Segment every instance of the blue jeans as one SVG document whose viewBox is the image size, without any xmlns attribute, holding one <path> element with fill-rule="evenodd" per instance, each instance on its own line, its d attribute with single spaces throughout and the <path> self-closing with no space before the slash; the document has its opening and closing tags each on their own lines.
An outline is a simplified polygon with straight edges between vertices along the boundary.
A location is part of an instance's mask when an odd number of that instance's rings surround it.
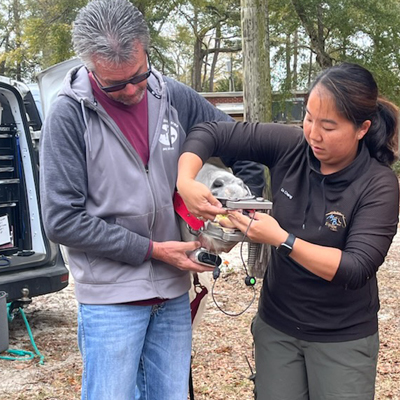
<svg viewBox="0 0 400 400">
<path fill-rule="evenodd" d="M 188 395 L 188 387 L 191 353 L 191 319 L 188 293 L 155 306 L 111 305 L 91 305 L 79 304 L 78 315 L 78 342 L 83 362 L 82 387 L 82 400 L 135 400 L 135 389 L 140 393 L 140 400 L 186 400 Z"/>
</svg>

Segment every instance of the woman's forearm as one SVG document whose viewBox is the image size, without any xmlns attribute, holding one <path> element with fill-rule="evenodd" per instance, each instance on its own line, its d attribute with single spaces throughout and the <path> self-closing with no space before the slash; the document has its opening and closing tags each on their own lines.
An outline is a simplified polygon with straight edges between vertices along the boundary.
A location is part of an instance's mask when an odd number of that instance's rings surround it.
<svg viewBox="0 0 400 400">
<path fill-rule="evenodd" d="M 183 182 L 188 179 L 191 180 L 195 179 L 195 178 L 202 167 L 203 163 L 200 157 L 193 153 L 185 152 L 180 157 L 178 163 L 178 168 L 177 187 L 179 192 L 181 186 Z"/>
<path fill-rule="evenodd" d="M 294 244 L 290 257 L 295 261 L 314 274 L 328 281 L 331 281 L 337 272 L 341 259 L 341 250 L 335 248 L 316 245 L 297 238 Z"/>
</svg>

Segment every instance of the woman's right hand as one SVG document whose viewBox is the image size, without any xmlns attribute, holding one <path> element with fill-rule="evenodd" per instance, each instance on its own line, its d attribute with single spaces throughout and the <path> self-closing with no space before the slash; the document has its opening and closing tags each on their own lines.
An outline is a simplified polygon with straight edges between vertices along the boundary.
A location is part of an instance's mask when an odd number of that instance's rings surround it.
<svg viewBox="0 0 400 400">
<path fill-rule="evenodd" d="M 222 209 L 222 205 L 212 194 L 208 187 L 201 183 L 195 180 L 196 177 L 203 165 L 202 160 L 196 154 L 187 152 L 181 155 L 178 164 L 178 170 L 177 187 L 178 191 L 190 213 L 197 217 L 202 217 L 210 220 L 214 220 L 215 216 L 226 212 Z"/>
<path fill-rule="evenodd" d="M 177 185 L 178 191 L 190 213 L 197 217 L 201 217 L 210 220 L 214 220 L 216 215 L 225 213 L 226 211 L 222 209 L 222 205 L 211 193 L 208 187 L 193 179 L 187 178 L 178 180 L 178 184 Z"/>
</svg>

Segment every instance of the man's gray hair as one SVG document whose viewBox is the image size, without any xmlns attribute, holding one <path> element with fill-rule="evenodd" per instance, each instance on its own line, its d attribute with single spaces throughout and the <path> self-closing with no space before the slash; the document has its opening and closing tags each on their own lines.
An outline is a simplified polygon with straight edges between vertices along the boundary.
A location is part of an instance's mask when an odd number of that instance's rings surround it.
<svg viewBox="0 0 400 400">
<path fill-rule="evenodd" d="M 149 46 L 150 41 L 149 28 L 141 12 L 132 4 L 126 0 L 93 0 L 80 10 L 75 20 L 73 30 L 73 43 L 75 52 L 90 71 L 94 69 L 94 61 L 97 60 L 103 61 L 117 65 L 133 62 L 139 43 L 146 52 Z"/>
</svg>

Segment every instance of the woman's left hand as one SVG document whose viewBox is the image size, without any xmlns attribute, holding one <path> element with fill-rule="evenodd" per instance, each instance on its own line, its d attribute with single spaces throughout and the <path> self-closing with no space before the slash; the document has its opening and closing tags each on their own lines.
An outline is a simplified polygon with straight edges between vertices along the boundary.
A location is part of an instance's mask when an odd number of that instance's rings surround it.
<svg viewBox="0 0 400 400">
<path fill-rule="evenodd" d="M 259 212 L 251 213 L 248 216 L 239 211 L 228 211 L 228 218 L 235 226 L 237 228 L 247 235 L 250 240 L 257 243 L 266 243 L 274 246 L 278 246 L 286 240 L 287 232 L 281 228 L 278 222 L 273 217 L 268 214 Z"/>
</svg>

